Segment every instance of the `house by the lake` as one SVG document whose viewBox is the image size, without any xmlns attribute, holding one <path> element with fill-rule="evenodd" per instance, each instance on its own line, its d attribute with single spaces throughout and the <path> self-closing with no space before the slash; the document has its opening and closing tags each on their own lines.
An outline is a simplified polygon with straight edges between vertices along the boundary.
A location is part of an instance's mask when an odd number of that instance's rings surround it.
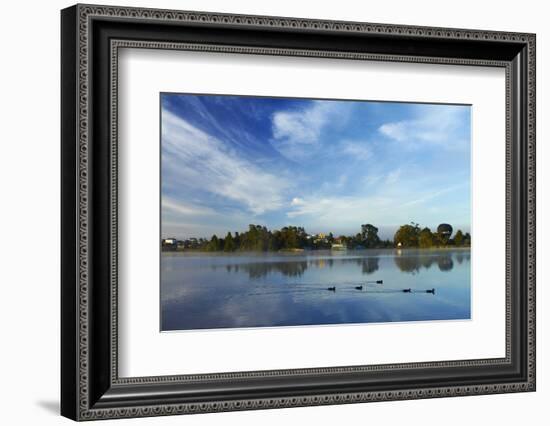
<svg viewBox="0 0 550 426">
<path fill-rule="evenodd" d="M 165 238 L 164 240 L 163 238 L 161 244 L 162 250 L 166 250 L 168 251 L 177 249 L 178 242 L 176 238 Z"/>
</svg>

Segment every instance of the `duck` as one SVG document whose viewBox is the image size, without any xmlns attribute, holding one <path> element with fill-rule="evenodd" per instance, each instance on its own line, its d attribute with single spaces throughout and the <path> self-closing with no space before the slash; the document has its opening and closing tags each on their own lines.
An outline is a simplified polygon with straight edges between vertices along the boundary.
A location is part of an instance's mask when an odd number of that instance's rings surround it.
<svg viewBox="0 0 550 426">
<path fill-rule="evenodd" d="M 336 287 L 334 286 L 330 287 L 327 288 L 328 291 L 333 291 L 333 293 L 336 289 Z"/>
<path fill-rule="evenodd" d="M 403 289 L 402 292 L 409 293 L 411 293 L 411 288 L 407 288 L 409 289 Z"/>
<path fill-rule="evenodd" d="M 355 289 L 358 290 L 362 290 L 363 288 L 363 286 L 361 285 L 359 286 L 355 286 Z"/>
<path fill-rule="evenodd" d="M 433 287 L 431 290 L 429 289 L 426 290 L 426 294 L 427 293 L 435 294 L 435 290 Z"/>
</svg>

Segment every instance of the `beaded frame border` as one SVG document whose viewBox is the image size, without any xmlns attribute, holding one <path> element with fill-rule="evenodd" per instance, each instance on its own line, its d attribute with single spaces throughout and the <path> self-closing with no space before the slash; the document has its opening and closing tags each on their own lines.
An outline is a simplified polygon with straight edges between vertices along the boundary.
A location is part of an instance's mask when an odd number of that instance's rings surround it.
<svg viewBox="0 0 550 426">
<path fill-rule="evenodd" d="M 535 90 L 535 38 L 533 34 L 348 22 L 272 17 L 86 5 L 78 5 L 78 165 L 78 317 L 78 416 L 79 420 L 167 415 L 178 414 L 364 402 L 527 391 L 535 390 Z M 88 354 L 89 337 L 88 332 L 88 234 L 89 230 L 88 181 L 88 149 L 89 73 L 88 64 L 90 20 L 95 17 L 113 17 L 154 21 L 167 21 L 248 26 L 260 28 L 295 28 L 328 31 L 408 35 L 417 37 L 519 42 L 527 44 L 528 62 L 527 86 L 528 94 L 528 173 L 527 190 L 529 243 L 527 248 L 528 292 L 528 378 L 526 382 L 471 386 L 457 386 L 377 392 L 343 393 L 297 397 L 285 397 L 200 403 L 181 403 L 129 408 L 89 409 L 88 375 L 89 371 Z M 204 375 L 117 378 L 117 359 L 117 211 L 116 125 L 111 127 L 111 159 L 115 160 L 111 172 L 112 227 L 111 232 L 111 281 L 112 289 L 111 310 L 112 362 L 111 379 L 115 384 L 134 383 L 156 383 L 281 375 L 323 374 L 418 367 L 461 366 L 508 363 L 510 359 L 510 274 L 509 259 L 510 155 L 510 68 L 505 62 L 472 60 L 453 58 L 421 58 L 410 56 L 384 55 L 318 51 L 150 42 L 114 39 L 111 43 L 111 119 L 116 124 L 117 104 L 117 51 L 121 47 L 190 50 L 246 54 L 286 55 L 383 61 L 438 63 L 465 65 L 502 66 L 506 67 L 507 161 L 506 167 L 507 173 L 506 192 L 507 198 L 506 323 L 506 358 L 425 363 L 338 367 L 292 370 L 282 370 Z"/>
</svg>

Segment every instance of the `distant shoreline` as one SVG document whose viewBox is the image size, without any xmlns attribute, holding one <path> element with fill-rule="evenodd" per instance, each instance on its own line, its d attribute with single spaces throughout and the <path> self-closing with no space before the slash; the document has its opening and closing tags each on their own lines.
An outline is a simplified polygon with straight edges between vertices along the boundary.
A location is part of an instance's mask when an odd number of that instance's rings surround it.
<svg viewBox="0 0 550 426">
<path fill-rule="evenodd" d="M 337 256 L 341 256 L 347 253 L 378 252 L 415 252 L 420 251 L 424 252 L 449 251 L 471 251 L 471 246 L 448 246 L 444 247 L 433 247 L 421 248 L 417 247 L 397 248 L 374 248 L 352 249 L 342 250 L 320 249 L 278 250 L 280 251 L 237 251 L 229 252 L 219 251 L 215 252 L 196 249 L 167 250 L 161 249 L 161 254 L 201 254 L 217 256 L 259 255 L 300 255 L 317 253 L 322 254 L 334 254 Z"/>
<path fill-rule="evenodd" d="M 297 252 L 313 250 L 331 250 L 340 251 L 369 249 L 418 248 L 470 247 L 471 243 L 471 236 L 469 232 L 464 233 L 459 229 L 453 234 L 453 227 L 447 223 L 441 223 L 433 233 L 427 226 L 423 228 L 417 223 L 412 222 L 399 227 L 394 236 L 393 240 L 387 239 L 383 240 L 378 235 L 378 228 L 371 224 L 362 224 L 356 234 L 347 236 L 343 235 L 335 236 L 332 232 L 313 234 L 306 232 L 305 228 L 298 226 L 286 226 L 280 229 L 271 230 L 262 225 L 250 224 L 248 230 L 243 232 L 233 232 L 228 231 L 225 237 L 219 237 L 215 234 L 209 239 L 192 237 L 182 240 L 174 237 L 161 239 L 161 250 L 166 251 L 176 251 L 195 250 L 209 252 L 233 252 L 244 251 L 267 252 L 279 252 L 284 251 Z"/>
</svg>

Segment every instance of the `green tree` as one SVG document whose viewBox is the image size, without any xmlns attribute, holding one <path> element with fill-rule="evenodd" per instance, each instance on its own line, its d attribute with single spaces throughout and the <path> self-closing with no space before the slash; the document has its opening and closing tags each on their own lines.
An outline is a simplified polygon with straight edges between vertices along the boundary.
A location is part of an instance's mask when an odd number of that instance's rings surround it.
<svg viewBox="0 0 550 426">
<path fill-rule="evenodd" d="M 291 226 L 287 227 L 283 227 L 281 230 L 281 248 L 286 249 L 292 249 L 299 248 L 299 241 L 298 228 Z"/>
<path fill-rule="evenodd" d="M 428 248 L 433 247 L 435 243 L 435 239 L 433 234 L 429 228 L 425 226 L 420 232 L 418 238 L 418 244 L 420 248 Z"/>
<path fill-rule="evenodd" d="M 462 246 L 464 243 L 464 236 L 461 230 L 458 230 L 455 235 L 454 238 L 454 242 L 456 246 Z"/>
<path fill-rule="evenodd" d="M 418 247 L 419 241 L 420 228 L 418 224 L 414 223 L 410 223 L 412 224 L 403 225 L 397 230 L 394 236 L 394 244 L 399 246 L 399 242 L 403 247 Z"/>
<path fill-rule="evenodd" d="M 378 246 L 380 242 L 380 238 L 378 236 L 378 228 L 370 224 L 362 224 L 361 227 L 361 233 L 362 241 L 365 247 L 370 248 L 374 248 Z"/>
<path fill-rule="evenodd" d="M 231 252 L 235 250 L 235 243 L 233 237 L 230 232 L 228 232 L 224 242 L 224 246 L 223 250 L 226 252 Z"/>
<path fill-rule="evenodd" d="M 221 250 L 223 246 L 221 245 L 220 241 L 216 235 L 214 234 L 209 242 L 206 247 L 207 251 L 219 251 Z"/>
</svg>

